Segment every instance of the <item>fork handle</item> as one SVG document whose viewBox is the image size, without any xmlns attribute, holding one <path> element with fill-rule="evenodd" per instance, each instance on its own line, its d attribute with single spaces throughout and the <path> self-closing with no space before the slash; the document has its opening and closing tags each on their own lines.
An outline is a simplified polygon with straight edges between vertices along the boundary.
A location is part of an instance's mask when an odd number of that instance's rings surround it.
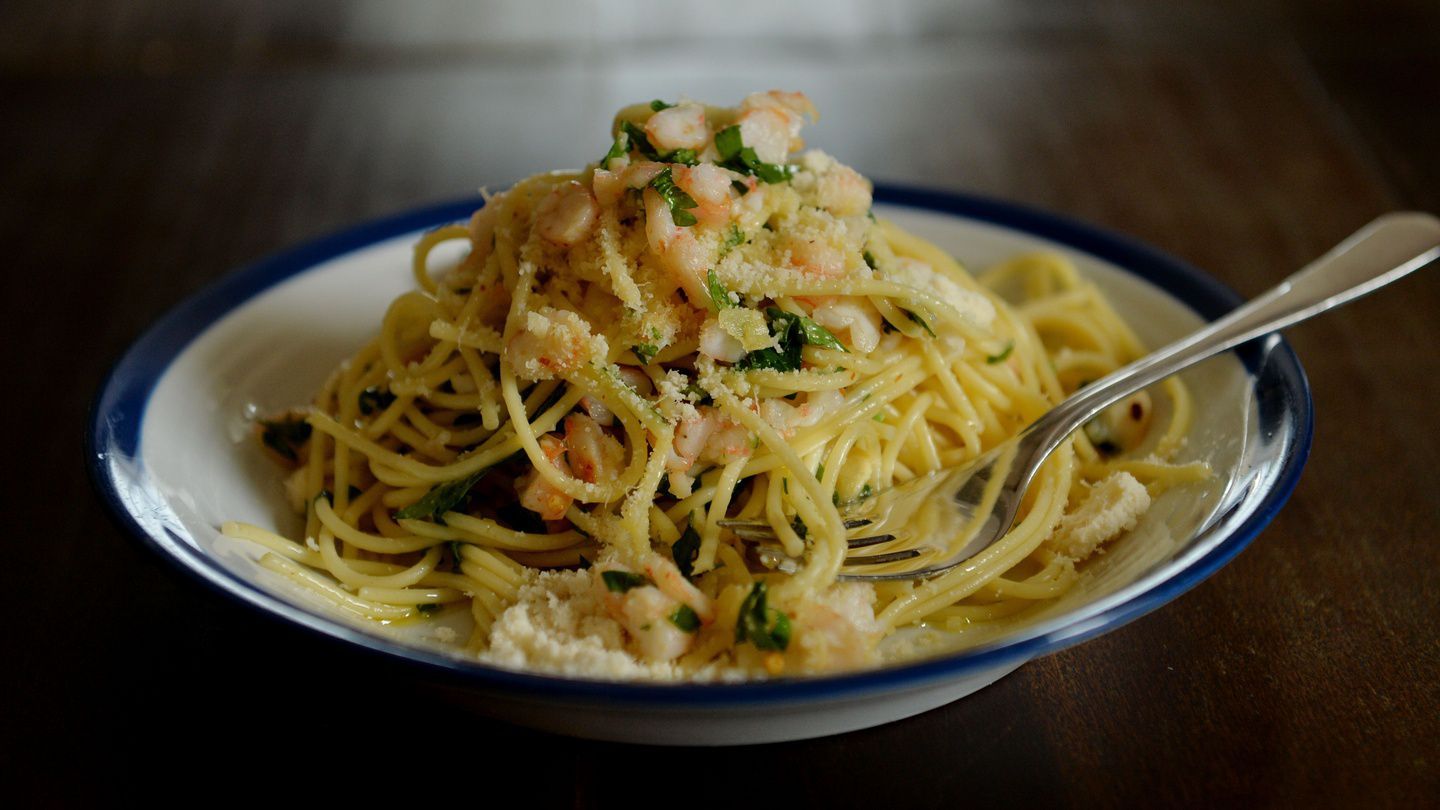
<svg viewBox="0 0 1440 810">
<path fill-rule="evenodd" d="M 1110 405 L 1200 361 L 1261 336 L 1269 334 L 1356 299 L 1440 259 L 1440 220 L 1420 212 L 1399 212 L 1381 216 L 1272 289 L 1211 324 L 1083 388 L 1027 428 L 1023 440 L 1044 445 L 1061 440 Z"/>
</svg>

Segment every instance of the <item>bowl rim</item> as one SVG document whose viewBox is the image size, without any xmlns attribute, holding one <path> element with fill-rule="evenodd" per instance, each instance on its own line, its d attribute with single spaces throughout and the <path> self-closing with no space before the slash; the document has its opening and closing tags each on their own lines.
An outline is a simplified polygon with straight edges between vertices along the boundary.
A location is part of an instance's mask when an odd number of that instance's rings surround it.
<svg viewBox="0 0 1440 810">
<path fill-rule="evenodd" d="M 1040 633 L 1006 639 L 950 654 L 859 672 L 731 683 L 678 683 L 597 680 L 512 670 L 416 647 L 369 633 L 287 602 L 233 574 L 179 537 L 157 537 L 136 518 L 121 495 L 118 476 L 136 474 L 144 411 L 158 381 L 192 342 L 219 320 L 269 288 L 333 259 L 407 233 L 467 219 L 484 199 L 469 197 L 425 206 L 370 220 L 275 253 L 231 272 L 176 305 L 137 338 L 112 367 L 93 400 L 86 436 L 87 465 L 93 485 L 117 521 L 144 545 L 193 580 L 264 615 L 283 618 L 323 638 L 392 661 L 399 659 L 421 665 L 430 675 L 474 690 L 554 702 L 624 704 L 676 709 L 794 704 L 853 699 L 918 689 L 1058 651 L 1118 627 L 1164 605 L 1203 581 L 1245 548 L 1274 517 L 1294 490 L 1310 449 L 1314 426 L 1310 387 L 1293 349 L 1282 339 L 1275 339 L 1264 354 L 1266 374 L 1275 376 L 1293 418 L 1290 446 L 1272 487 L 1238 526 L 1201 558 L 1124 601 Z M 980 195 L 908 185 L 876 183 L 875 202 L 975 221 L 1039 237 L 1102 260 L 1158 287 L 1209 321 L 1241 304 L 1240 296 L 1196 268 L 1139 240 L 1059 214 Z M 1253 381 L 1260 355 L 1252 346 L 1239 352 Z"/>
</svg>

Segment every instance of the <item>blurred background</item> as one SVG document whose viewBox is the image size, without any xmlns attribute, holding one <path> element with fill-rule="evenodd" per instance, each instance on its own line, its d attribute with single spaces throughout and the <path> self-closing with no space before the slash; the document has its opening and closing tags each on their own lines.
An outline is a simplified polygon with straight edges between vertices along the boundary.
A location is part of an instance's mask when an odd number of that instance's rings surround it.
<svg viewBox="0 0 1440 810">
<path fill-rule="evenodd" d="M 103 375 L 142 329 L 179 301 L 237 266 L 356 221 L 499 187 L 533 172 L 584 165 L 605 151 L 611 113 L 626 103 L 684 95 L 725 106 L 760 88 L 805 90 L 822 111 L 807 140 L 876 179 L 981 193 L 1056 211 L 1134 235 L 1199 266 L 1246 296 L 1262 291 L 1376 215 L 1399 208 L 1440 209 L 1440 3 L 1225 0 L 1206 2 L 970 0 L 651 2 L 30 2 L 7 0 L 0 11 L 0 239 L 9 249 L 0 313 L 11 337 L 5 361 L 14 454 L 9 461 L 12 645 L 0 684 L 0 780 L 48 803 L 98 800 L 180 766 L 246 760 L 249 733 L 302 750 L 312 766 L 365 765 L 367 757 L 293 740 L 295 713 L 364 733 L 366 754 L 407 763 L 418 751 L 382 742 L 397 733 L 534 783 L 541 806 L 628 804 L 627 786 L 607 774 L 644 760 L 690 797 L 696 752 L 605 746 L 516 730 L 457 712 L 404 672 L 254 617 L 183 581 L 113 524 L 83 479 L 81 427 Z M 1440 448 L 1432 403 L 1440 399 L 1440 274 L 1432 271 L 1289 335 L 1315 385 L 1315 452 L 1291 503 L 1243 556 L 1170 606 L 1106 637 L 1035 662 L 974 697 L 909 721 L 827 740 L 705 753 L 707 773 L 745 773 L 757 795 L 809 804 L 907 799 L 931 807 L 952 799 L 1056 805 L 1395 805 L 1440 795 L 1439 499 L 1428 484 Z"/>
</svg>

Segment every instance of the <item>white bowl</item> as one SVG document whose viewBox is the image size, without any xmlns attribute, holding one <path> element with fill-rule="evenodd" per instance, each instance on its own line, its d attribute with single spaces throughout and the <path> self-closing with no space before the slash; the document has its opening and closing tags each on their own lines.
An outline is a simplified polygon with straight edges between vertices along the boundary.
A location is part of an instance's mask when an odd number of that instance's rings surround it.
<svg viewBox="0 0 1440 810">
<path fill-rule="evenodd" d="M 251 416 L 306 403 L 332 368 L 373 334 L 390 299 L 411 287 L 410 247 L 421 230 L 466 218 L 481 202 L 475 198 L 390 217 L 297 248 L 234 273 L 177 307 L 137 341 L 112 372 L 96 401 L 89 446 L 93 478 L 112 508 L 147 545 L 221 593 L 340 641 L 406 660 L 455 698 L 491 716 L 556 732 L 603 739 L 666 744 L 734 744 L 808 738 L 876 725 L 926 711 L 974 692 L 1031 659 L 1114 628 L 1180 595 L 1233 557 L 1267 524 L 1293 489 L 1308 450 L 1312 424 L 1308 387 L 1294 353 L 1276 336 L 1187 371 L 1197 417 L 1184 453 L 1208 461 L 1217 473 L 1207 482 L 1175 489 L 1158 499 L 1139 527 L 1086 569 L 1079 586 L 1024 629 L 972 649 L 952 650 L 862 673 L 735 684 L 615 683 L 510 671 L 484 665 L 428 637 L 423 626 L 397 631 L 351 620 L 255 563 L 261 550 L 218 534 L 223 520 L 242 520 L 294 533 L 299 523 L 285 506 L 279 479 L 248 438 Z M 1062 251 L 1099 284 L 1148 345 L 1157 346 L 1232 308 L 1239 300 L 1212 279 L 1149 247 L 1080 223 L 996 201 L 931 191 L 880 187 L 876 212 L 937 243 L 977 270 L 1019 252 L 1042 247 Z"/>
</svg>

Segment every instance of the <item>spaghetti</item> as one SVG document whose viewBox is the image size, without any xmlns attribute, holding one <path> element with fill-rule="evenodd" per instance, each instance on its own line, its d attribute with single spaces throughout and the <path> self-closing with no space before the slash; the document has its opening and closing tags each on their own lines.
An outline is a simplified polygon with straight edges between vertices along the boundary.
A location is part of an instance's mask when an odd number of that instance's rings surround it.
<svg viewBox="0 0 1440 810">
<path fill-rule="evenodd" d="M 1068 590 L 1080 562 L 1134 523 L 1160 489 L 1204 475 L 1203 467 L 1169 464 L 1189 421 L 1189 398 L 1176 380 L 1117 405 L 1056 451 L 1035 481 L 1015 529 L 965 567 L 923 582 L 837 583 L 846 555 L 843 515 L 887 487 L 979 455 L 1082 386 L 1142 354 L 1140 343 L 1096 290 L 1057 254 L 1022 255 L 974 279 L 938 248 L 872 216 L 869 181 L 820 152 L 801 150 L 800 127 L 815 110 L 801 93 L 754 93 L 733 110 L 657 102 L 620 111 L 607 155 L 583 172 L 539 175 L 491 197 L 469 222 L 429 231 L 415 246 L 415 289 L 391 303 L 376 337 L 333 373 L 308 409 L 262 422 L 258 430 L 271 455 L 294 468 L 286 488 L 305 521 L 303 543 L 239 522 L 222 530 L 266 547 L 262 562 L 344 611 L 383 623 L 469 615 L 467 648 L 490 662 L 600 677 L 739 677 L 820 672 L 876 665 L 882 639 L 902 627 L 938 627 L 977 640 L 1012 627 Z M 780 568 L 757 565 L 754 549 L 719 524 L 726 516 L 765 520 L 778 536 Z M 469 244 L 467 257 L 446 273 L 431 273 L 429 254 L 451 240 Z"/>
</svg>

